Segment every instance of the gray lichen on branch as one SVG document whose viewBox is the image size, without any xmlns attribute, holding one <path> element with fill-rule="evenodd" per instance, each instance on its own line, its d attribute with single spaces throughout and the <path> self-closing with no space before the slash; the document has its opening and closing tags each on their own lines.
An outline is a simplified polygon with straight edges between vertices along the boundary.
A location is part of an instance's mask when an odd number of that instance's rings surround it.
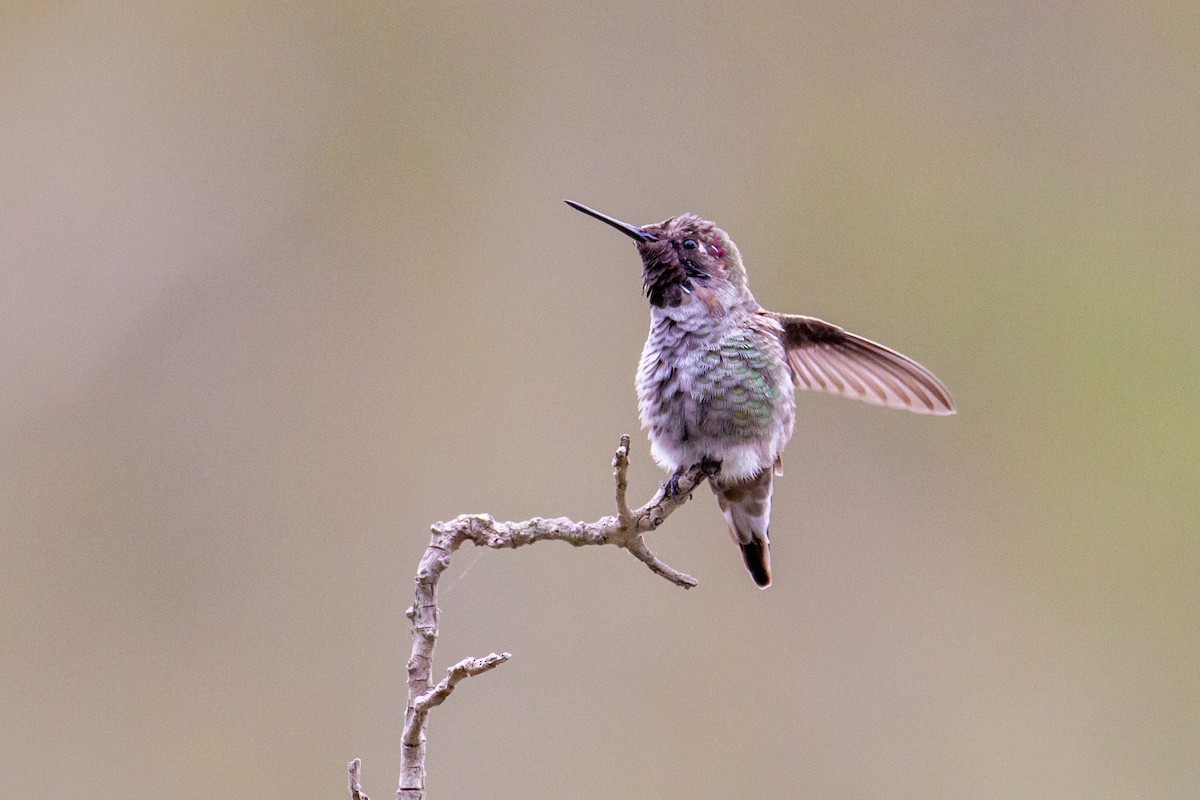
<svg viewBox="0 0 1200 800">
<path fill-rule="evenodd" d="M 549 519 L 537 517 L 519 522 L 498 522 L 489 515 L 466 515 L 432 525 L 431 541 L 420 562 L 415 579 L 415 601 L 406 613 L 412 623 L 412 652 L 407 665 L 408 699 L 402 743 L 402 767 L 397 800 L 420 800 L 424 797 L 426 740 L 429 710 L 444 702 L 461 680 L 493 669 L 511 657 L 506 653 L 463 659 L 448 670 L 446 678 L 432 687 L 432 662 L 440 621 L 437 592 L 439 578 L 449 565 L 452 554 L 465 542 L 493 549 L 510 549 L 540 541 L 562 541 L 576 546 L 612 544 L 626 550 L 656 574 L 684 589 L 697 585 L 696 579 L 667 565 L 649 550 L 643 535 L 657 529 L 671 513 L 684 504 L 705 475 L 698 465 L 660 487 L 652 499 L 638 509 L 630 509 L 626 500 L 630 436 L 623 435 L 613 460 L 616 513 L 593 522 L 577 522 L 564 517 Z M 357 759 L 350 764 L 351 795 L 356 800 L 362 796 L 358 781 L 360 766 Z"/>
</svg>

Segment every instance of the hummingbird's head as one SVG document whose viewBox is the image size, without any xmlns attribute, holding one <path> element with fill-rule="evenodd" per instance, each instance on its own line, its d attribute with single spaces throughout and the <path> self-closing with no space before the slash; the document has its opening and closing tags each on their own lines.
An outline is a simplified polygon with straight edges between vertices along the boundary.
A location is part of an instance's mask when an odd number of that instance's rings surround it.
<svg viewBox="0 0 1200 800">
<path fill-rule="evenodd" d="M 567 204 L 616 228 L 635 240 L 643 265 L 643 288 L 652 306 L 666 310 L 683 309 L 698 301 L 711 313 L 723 316 L 730 308 L 755 302 L 749 290 L 740 254 L 725 232 L 711 222 L 687 213 L 672 217 L 660 223 L 639 227 L 615 219 L 568 199 Z"/>
</svg>

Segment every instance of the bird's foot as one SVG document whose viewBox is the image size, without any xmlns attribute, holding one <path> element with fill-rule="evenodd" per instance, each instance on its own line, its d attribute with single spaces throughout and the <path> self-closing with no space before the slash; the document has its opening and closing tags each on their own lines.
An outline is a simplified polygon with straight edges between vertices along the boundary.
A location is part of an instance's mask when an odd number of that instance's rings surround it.
<svg viewBox="0 0 1200 800">
<path fill-rule="evenodd" d="M 677 499 L 681 493 L 679 485 L 679 480 L 688 470 L 683 467 L 679 467 L 663 485 L 664 495 L 672 499 Z"/>
<path fill-rule="evenodd" d="M 697 466 L 706 477 L 712 478 L 719 474 L 722 466 L 722 460 L 704 457 L 699 464 L 688 467 L 679 467 L 663 485 L 664 495 L 672 499 L 677 499 L 682 493 L 679 484 L 681 478 Z"/>
</svg>

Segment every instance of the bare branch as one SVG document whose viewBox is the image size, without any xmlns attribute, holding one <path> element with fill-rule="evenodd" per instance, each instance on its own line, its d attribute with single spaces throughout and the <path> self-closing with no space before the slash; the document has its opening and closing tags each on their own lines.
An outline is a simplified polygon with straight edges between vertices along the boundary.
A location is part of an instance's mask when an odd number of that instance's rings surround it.
<svg viewBox="0 0 1200 800">
<path fill-rule="evenodd" d="M 349 792 L 352 800 L 370 800 L 367 794 L 362 791 L 361 782 L 361 759 L 355 758 L 348 763 Z"/>
<path fill-rule="evenodd" d="M 447 670 L 447 676 L 436 686 L 431 691 L 414 701 L 414 706 L 418 713 L 426 712 L 431 708 L 438 706 L 451 694 L 457 683 L 466 677 L 471 677 L 493 669 L 511 658 L 511 654 L 507 653 L 497 654 L 493 653 L 483 658 L 467 658 L 454 665 Z"/>
<path fill-rule="evenodd" d="M 419 746 L 429 710 L 443 703 L 462 679 L 480 674 L 491 670 L 508 660 L 512 655 L 508 653 L 497 654 L 493 653 L 483 658 L 466 658 L 448 669 L 446 677 L 428 692 L 412 701 L 414 712 L 406 722 L 402 740 L 405 746 Z"/>
<path fill-rule="evenodd" d="M 431 688 L 433 654 L 439 630 L 438 583 L 454 552 L 465 542 L 493 549 L 511 549 L 539 541 L 562 541 L 576 546 L 612 544 L 624 549 L 658 575 L 682 588 L 697 586 L 696 579 L 665 564 L 650 551 L 642 535 L 656 530 L 672 512 L 684 504 L 706 475 L 699 465 L 674 477 L 668 484 L 664 484 L 649 502 L 635 510 L 629 509 L 626 498 L 630 436 L 624 435 L 613 458 L 616 514 L 591 522 L 579 522 L 564 518 L 545 519 L 538 517 L 519 522 L 498 522 L 489 515 L 465 515 L 433 525 L 430 544 L 420 562 L 415 581 L 415 602 L 406 613 L 412 623 L 412 651 L 408 664 L 408 701 L 402 744 L 402 768 L 397 800 L 420 800 L 424 799 L 426 740 L 429 710 L 443 703 L 460 680 L 495 668 L 510 657 L 509 653 L 493 654 L 480 659 L 465 659 L 449 669 L 446 678 Z M 357 787 L 358 759 L 350 763 L 352 800 L 367 800 Z"/>
<path fill-rule="evenodd" d="M 634 556 L 643 562 L 656 574 L 685 589 L 698 585 L 698 581 L 694 577 L 674 569 L 657 558 L 649 549 L 641 535 L 636 535 L 624 547 Z"/>
<path fill-rule="evenodd" d="M 623 528 L 633 527 L 633 515 L 627 504 L 627 485 L 628 457 L 630 446 L 630 437 L 627 433 L 621 437 L 619 446 L 614 456 L 613 465 L 616 488 L 615 495 L 615 501 L 618 521 Z"/>
</svg>

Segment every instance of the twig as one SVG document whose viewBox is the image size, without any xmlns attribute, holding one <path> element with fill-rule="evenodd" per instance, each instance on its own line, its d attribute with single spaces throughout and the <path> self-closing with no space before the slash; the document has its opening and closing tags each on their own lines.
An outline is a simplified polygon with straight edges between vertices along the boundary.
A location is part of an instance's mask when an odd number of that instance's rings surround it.
<svg viewBox="0 0 1200 800">
<path fill-rule="evenodd" d="M 362 791 L 361 782 L 361 759 L 355 758 L 348 763 L 349 792 L 352 800 L 370 800 L 367 794 Z"/>
<path fill-rule="evenodd" d="M 696 579 L 667 565 L 650 551 L 642 535 L 657 529 L 671 513 L 684 504 L 706 475 L 699 465 L 678 476 L 672 491 L 665 483 L 648 503 L 632 511 L 626 500 L 630 436 L 623 435 L 613 460 L 616 514 L 591 522 L 579 522 L 564 518 L 545 519 L 538 517 L 519 522 L 497 522 L 489 515 L 465 515 L 432 526 L 431 542 L 419 564 L 415 582 L 415 601 L 406 614 L 412 622 L 412 652 L 408 664 L 408 699 L 402 743 L 402 765 L 397 800 L 424 800 L 426 739 L 429 711 L 444 701 L 462 679 L 491 670 L 511 657 L 507 653 L 464 659 L 449 669 L 446 678 L 431 688 L 432 660 L 439 629 L 438 580 L 449 564 L 451 556 L 464 542 L 493 549 L 515 548 L 538 541 L 562 541 L 576 546 L 612 544 L 625 549 L 657 575 L 685 589 L 698 585 Z M 359 767 L 357 758 L 350 765 L 352 800 L 367 800 L 356 783 Z"/>
<path fill-rule="evenodd" d="M 466 677 L 472 677 L 492 669 L 510 659 L 512 655 L 508 653 L 494 654 L 479 659 L 467 658 L 448 669 L 447 676 L 429 692 L 416 699 L 413 704 L 417 715 L 427 714 L 428 710 L 441 704 L 452 692 L 458 682 Z"/>
</svg>

